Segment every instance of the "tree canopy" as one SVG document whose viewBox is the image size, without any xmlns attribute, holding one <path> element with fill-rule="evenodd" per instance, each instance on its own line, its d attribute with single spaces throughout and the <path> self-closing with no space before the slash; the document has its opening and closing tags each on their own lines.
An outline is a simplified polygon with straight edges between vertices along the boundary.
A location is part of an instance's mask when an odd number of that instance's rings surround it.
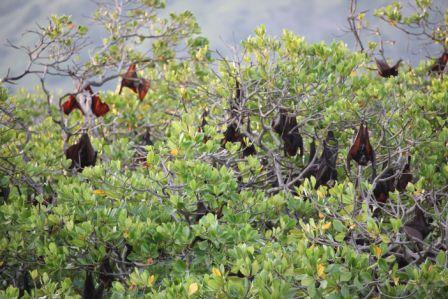
<svg viewBox="0 0 448 299">
<path fill-rule="evenodd" d="M 161 16 L 163 1 L 134 0 L 123 5 L 104 3 L 92 16 L 104 28 L 104 38 L 99 42 L 90 38 L 88 27 L 73 23 L 68 16 L 52 16 L 49 21 L 32 32 L 36 43 L 18 48 L 29 54 L 29 68 L 3 77 L 0 98 L 0 295 L 6 297 L 77 297 L 148 298 L 211 297 L 225 298 L 352 297 L 443 297 L 448 291 L 447 249 L 448 243 L 448 84 L 444 59 L 423 61 L 415 69 L 403 62 L 397 68 L 397 76 L 379 77 L 372 53 L 377 44 L 362 52 L 350 50 L 341 42 L 311 44 L 287 29 L 278 37 L 268 36 L 263 24 L 235 48 L 231 58 L 212 52 L 191 12 Z M 428 20 L 424 16 L 402 18 L 399 7 L 389 6 L 376 13 L 399 27 Z M 25 76 L 36 76 L 41 84 L 32 92 L 22 90 L 11 94 L 5 87 Z M 74 90 L 52 91 L 47 85 L 50 80 L 73 80 Z M 439 30 L 448 23 L 446 17 L 442 27 L 435 26 L 434 42 L 447 43 Z M 107 91 L 103 86 L 117 82 L 117 91 Z M 416 1 L 419 8 L 430 7 L 430 1 Z M 95 110 L 101 103 L 109 108 Z"/>
</svg>

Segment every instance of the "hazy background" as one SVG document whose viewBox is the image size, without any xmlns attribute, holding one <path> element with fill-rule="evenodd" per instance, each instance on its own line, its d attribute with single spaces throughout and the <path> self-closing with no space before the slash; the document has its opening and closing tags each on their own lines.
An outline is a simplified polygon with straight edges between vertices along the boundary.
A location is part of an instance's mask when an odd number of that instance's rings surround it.
<svg viewBox="0 0 448 299">
<path fill-rule="evenodd" d="M 353 36 L 347 32 L 348 0 L 222 0 L 167 0 L 167 6 L 166 11 L 180 12 L 186 10 L 192 11 L 196 17 L 205 35 L 211 42 L 212 49 L 218 49 L 228 54 L 227 44 L 234 45 L 251 34 L 258 25 L 265 24 L 269 33 L 275 35 L 281 34 L 282 29 L 286 28 L 306 37 L 309 42 L 340 40 L 344 41 L 353 49 Z M 89 0 L 0 0 L 0 77 L 4 76 L 9 66 L 13 73 L 23 68 L 26 61 L 20 53 L 4 45 L 7 38 L 13 41 L 21 41 L 21 32 L 34 28 L 36 23 L 44 24 L 46 16 L 53 14 L 63 14 L 72 15 L 75 21 L 82 24 L 90 24 L 86 18 L 95 8 L 95 4 Z M 414 41 L 410 41 L 408 37 L 393 29 L 376 19 L 370 17 L 371 27 L 381 27 L 386 37 L 395 40 L 397 44 L 386 47 L 386 56 L 394 61 L 400 57 L 414 65 L 422 58 L 432 55 L 439 55 L 441 50 L 437 48 L 428 49 L 423 47 Z M 391 2 L 391 0 L 360 0 L 360 10 L 368 10 L 372 16 L 374 9 Z M 441 7 L 448 7 L 448 0 L 436 0 Z"/>
</svg>

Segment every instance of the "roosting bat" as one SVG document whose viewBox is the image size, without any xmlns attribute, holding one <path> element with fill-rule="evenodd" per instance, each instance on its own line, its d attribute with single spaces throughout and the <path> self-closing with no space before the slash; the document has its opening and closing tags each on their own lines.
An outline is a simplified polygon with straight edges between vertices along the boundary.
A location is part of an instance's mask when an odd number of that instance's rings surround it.
<svg viewBox="0 0 448 299">
<path fill-rule="evenodd" d="M 207 108 L 205 109 L 204 110 L 202 114 L 202 119 L 201 124 L 198 129 L 198 132 L 203 133 L 204 133 L 204 129 L 207 124 L 207 122 L 206 117 L 207 117 L 209 113 Z"/>
<path fill-rule="evenodd" d="M 316 176 L 316 189 L 321 185 L 327 185 L 331 180 L 335 181 L 337 178 L 336 162 L 338 153 L 338 143 L 334 136 L 333 130 L 328 131 L 326 139 L 323 144 L 323 151 L 320 159 L 318 165 Z"/>
<path fill-rule="evenodd" d="M 373 172 L 372 177 L 375 178 L 376 174 L 375 153 L 370 143 L 369 138 L 369 133 L 366 124 L 365 128 L 362 122 L 360 128 L 356 136 L 354 143 L 350 149 L 348 154 L 347 163 L 347 168 L 350 173 L 350 162 L 353 158 L 360 166 L 366 166 L 370 161 L 372 164 Z"/>
<path fill-rule="evenodd" d="M 375 187 L 373 191 L 374 196 L 377 202 L 381 203 L 385 203 L 388 197 L 389 192 L 393 192 L 395 189 L 394 183 L 395 179 L 394 176 L 395 172 L 393 168 L 389 167 L 384 173 L 384 174 L 380 176 L 379 181 L 377 182 Z"/>
<path fill-rule="evenodd" d="M 408 160 L 406 164 L 403 169 L 403 171 L 399 177 L 397 183 L 396 189 L 400 192 L 404 192 L 406 190 L 407 184 L 413 180 L 413 176 L 411 172 L 410 171 L 411 156 L 408 156 Z"/>
<path fill-rule="evenodd" d="M 103 296 L 103 292 L 104 288 L 102 284 L 100 283 L 97 289 L 95 289 L 94 279 L 93 278 L 92 273 L 89 269 L 87 272 L 86 270 L 86 276 L 84 284 L 83 297 L 83 299 L 101 299 Z"/>
<path fill-rule="evenodd" d="M 97 153 L 94 149 L 90 141 L 90 139 L 87 133 L 83 133 L 77 144 L 75 144 L 70 146 L 66 151 L 66 155 L 67 159 L 71 159 L 72 163 L 70 169 L 76 168 L 80 173 L 84 167 L 91 166 L 95 166 L 96 161 L 97 157 Z"/>
<path fill-rule="evenodd" d="M 271 125 L 274 131 L 279 134 L 284 142 L 284 151 L 285 155 L 291 156 L 295 156 L 300 148 L 300 156 L 302 156 L 304 151 L 303 146 L 303 141 L 302 137 L 299 132 L 297 120 L 296 120 L 295 116 L 289 116 L 287 109 L 281 108 L 278 116 L 273 121 Z"/>
<path fill-rule="evenodd" d="M 94 115 L 98 117 L 100 117 L 104 115 L 110 110 L 108 105 L 107 104 L 102 102 L 99 96 L 95 94 L 94 93 L 90 85 L 88 85 L 84 90 L 88 92 L 90 94 L 91 98 L 91 110 Z M 77 100 L 75 95 L 70 95 L 68 100 L 62 104 L 62 106 L 63 110 L 66 115 L 70 114 L 74 109 L 79 109 L 83 114 L 85 113 L 82 109 Z"/>
<path fill-rule="evenodd" d="M 245 157 L 256 154 L 256 150 L 254 144 L 252 143 L 249 144 L 251 145 L 247 145 L 245 141 L 244 136 L 241 136 L 241 143 L 243 150 L 243 157 Z M 250 122 L 250 118 L 248 115 L 247 120 L 247 131 L 250 135 L 251 133 L 251 127 Z"/>
<path fill-rule="evenodd" d="M 417 206 L 415 206 L 415 217 L 410 221 L 404 225 L 404 230 L 407 235 L 410 239 L 416 239 L 422 241 L 424 240 L 431 231 L 431 228 L 422 210 Z"/>
<path fill-rule="evenodd" d="M 400 168 L 390 166 L 386 169 L 386 165 L 382 168 L 387 170 L 380 177 L 373 191 L 376 200 L 381 203 L 385 203 L 388 197 L 389 192 L 392 192 L 396 190 L 400 192 L 404 192 L 408 183 L 412 181 L 413 177 L 410 171 L 410 163 L 411 157 L 409 156 L 406 164 L 403 169 L 402 173 L 400 175 Z"/>
<path fill-rule="evenodd" d="M 142 145 L 146 146 L 153 145 L 154 145 L 152 140 L 151 137 L 151 133 L 149 128 L 146 128 L 145 132 L 144 133 L 141 138 L 142 142 Z"/>
<path fill-rule="evenodd" d="M 0 197 L 3 197 L 3 201 L 6 202 L 8 199 L 10 191 L 10 188 L 7 186 L 3 187 L 0 187 Z"/>
<path fill-rule="evenodd" d="M 238 142 L 240 142 L 244 157 L 255 154 L 256 150 L 253 144 L 247 145 L 244 139 L 244 137 L 240 132 L 238 125 L 235 121 L 232 121 L 229 125 L 224 133 L 224 137 L 221 141 L 222 148 L 223 146 L 224 148 L 228 141 L 229 142 L 233 143 Z"/>
<path fill-rule="evenodd" d="M 237 112 L 241 103 L 243 95 L 239 81 L 235 78 L 235 88 L 236 88 L 234 100 L 230 104 L 231 111 L 230 114 L 231 121 L 224 133 L 224 137 L 221 141 L 221 145 L 224 147 L 227 142 L 235 143 L 236 142 L 240 142 L 243 153 L 243 157 L 255 154 L 256 152 L 255 146 L 253 144 L 247 145 L 244 139 L 244 135 L 240 131 L 239 124 L 237 119 L 238 117 Z M 247 120 L 247 132 L 249 133 L 251 132 L 250 123 L 250 118 L 248 115 Z"/>
<path fill-rule="evenodd" d="M 224 147 L 227 143 L 228 142 L 234 143 L 240 141 L 242 137 L 241 136 L 238 126 L 235 121 L 232 121 L 228 126 L 225 132 L 224 133 L 224 137 L 221 141 L 221 145 Z"/>
<path fill-rule="evenodd" d="M 205 108 L 202 114 L 202 119 L 201 124 L 198 128 L 198 132 L 200 133 L 204 133 L 204 129 L 207 124 L 208 124 L 207 121 L 206 117 L 209 115 L 209 112 L 207 108 Z M 210 138 L 210 136 L 205 135 L 203 141 L 203 143 L 206 143 Z"/>
<path fill-rule="evenodd" d="M 114 279 L 113 270 L 110 264 L 110 260 L 108 256 L 105 256 L 103 259 L 99 269 L 99 277 L 100 283 L 105 289 L 109 289 L 111 286 Z"/>
<path fill-rule="evenodd" d="M 137 93 L 140 101 L 142 101 L 145 97 L 150 86 L 150 81 L 143 78 L 139 78 L 136 71 L 136 64 L 132 63 L 129 67 L 127 71 L 124 75 L 122 79 L 119 94 L 121 94 L 123 87 L 126 87 L 130 89 L 135 93 Z"/>
<path fill-rule="evenodd" d="M 316 148 L 315 139 L 313 136 L 312 142 L 311 142 L 309 147 L 310 151 L 308 162 L 309 165 L 313 160 L 316 154 Z"/>
<path fill-rule="evenodd" d="M 448 52 L 446 51 L 445 50 L 441 57 L 438 58 L 434 63 L 430 69 L 430 73 L 436 73 L 440 74 L 443 73 L 448 62 Z"/>
<path fill-rule="evenodd" d="M 402 61 L 400 58 L 394 66 L 389 66 L 387 62 L 381 59 L 374 58 L 378 68 L 378 74 L 383 77 L 387 78 L 393 76 L 397 76 L 398 74 L 398 70 L 399 66 Z"/>
</svg>

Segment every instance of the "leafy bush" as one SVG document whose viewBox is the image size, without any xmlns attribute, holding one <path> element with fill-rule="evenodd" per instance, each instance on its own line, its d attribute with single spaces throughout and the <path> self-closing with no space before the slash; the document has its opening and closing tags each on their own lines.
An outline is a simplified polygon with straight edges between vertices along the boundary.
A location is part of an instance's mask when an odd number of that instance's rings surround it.
<svg viewBox="0 0 448 299">
<path fill-rule="evenodd" d="M 11 96 L 1 89 L 0 164 L 2 190 L 11 190 L 0 205 L 0 263 L 1 295 L 5 297 L 73 297 L 83 295 L 87 273 L 92 271 L 96 287 L 105 287 L 104 294 L 116 298 L 214 297 L 227 298 L 261 297 L 266 298 L 306 297 L 442 297 L 448 292 L 446 251 L 448 158 L 448 81 L 443 76 L 427 75 L 428 62 L 422 62 L 416 69 L 402 65 L 398 77 L 381 78 L 371 71 L 372 63 L 368 55 L 349 51 L 343 43 L 308 44 L 303 38 L 285 30 L 279 38 L 268 36 L 262 25 L 243 43 L 235 61 L 225 58 L 211 59 L 207 39 L 196 36 L 198 29 L 190 13 L 172 17 L 181 34 L 153 42 L 153 59 L 145 66 L 144 75 L 152 82 L 147 97 L 141 103 L 132 92 L 101 92 L 100 96 L 111 108 L 108 114 L 89 124 L 78 110 L 65 117 L 43 86 L 31 94 L 23 90 Z M 279 106 L 292 110 L 306 145 L 315 139 L 319 157 L 328 131 L 333 130 L 338 143 L 337 180 L 333 185 L 315 188 L 316 178 L 297 175 L 308 166 L 309 152 L 306 146 L 305 156 L 284 157 L 282 141 L 271 129 L 271 121 L 277 114 Z M 410 154 L 413 179 L 404 192 L 393 191 L 385 204 L 378 204 L 372 190 L 382 179 L 383 170 L 371 181 L 371 166 L 348 172 L 345 166 L 347 154 L 361 120 L 367 122 L 378 165 L 401 164 Z M 70 161 L 65 158 L 64 147 L 76 143 L 76 135 L 86 129 L 99 156 L 96 165 L 78 173 L 69 169 Z M 418 205 L 425 211 L 432 232 L 423 240 L 412 239 L 404 228 Z M 255 145 L 256 154 L 244 157 L 240 143 L 227 143 L 223 148 L 221 141 L 231 115 L 238 120 L 244 143 Z M 125 46 L 92 58 L 86 65 L 98 63 L 90 71 L 119 58 Z M 55 19 L 50 38 L 55 39 L 66 31 L 57 28 L 71 23 L 66 19 Z M 136 50 L 127 52 L 127 60 L 142 62 L 146 57 Z M 154 145 L 145 145 L 142 137 L 149 127 Z M 135 7 L 130 13 L 139 27 L 138 16 L 149 17 Z M 235 108 L 235 81 L 240 84 L 241 100 Z M 153 10 L 163 7 L 158 1 L 140 1 Z M 176 48 L 183 38 L 188 51 L 175 52 Z M 204 110 L 209 111 L 203 130 L 199 130 Z M 164 24 L 155 14 L 148 19 Z M 103 19 L 116 15 L 98 12 Z"/>
</svg>

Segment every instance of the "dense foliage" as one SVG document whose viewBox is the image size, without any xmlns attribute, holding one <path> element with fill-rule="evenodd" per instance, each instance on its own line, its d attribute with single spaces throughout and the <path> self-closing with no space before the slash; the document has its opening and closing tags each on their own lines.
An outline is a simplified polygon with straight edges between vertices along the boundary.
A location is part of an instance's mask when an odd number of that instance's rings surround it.
<svg viewBox="0 0 448 299">
<path fill-rule="evenodd" d="M 301 37 L 287 31 L 277 38 L 267 35 L 263 26 L 256 29 L 254 35 L 242 42 L 233 59 L 212 55 L 191 14 L 171 15 L 171 25 L 156 17 L 156 10 L 164 6 L 157 1 L 139 1 L 151 9 L 149 14 L 139 6 L 128 11 L 130 19 L 123 28 L 115 15 L 99 11 L 99 20 L 108 21 L 111 38 L 103 42 L 108 48 L 91 58 L 81 70 L 85 81 L 101 78 L 103 69 L 136 61 L 146 67 L 138 72 L 152 83 L 143 102 L 131 91 L 98 93 L 111 110 L 103 117 L 90 120 L 78 110 L 67 116 L 61 112 L 60 104 L 71 91 L 65 91 L 57 104 L 44 85 L 31 94 L 25 91 L 10 94 L 2 87 L 0 102 L 0 163 L 2 195 L 0 205 L 0 295 L 6 297 L 81 296 L 85 290 L 87 273 L 92 273 L 96 287 L 105 287 L 104 294 L 113 298 L 130 297 L 170 298 L 189 297 L 249 298 L 326 297 L 444 297 L 448 291 L 448 273 L 446 256 L 448 227 L 447 189 L 448 185 L 448 80 L 441 75 L 427 73 L 432 61 L 424 61 L 416 68 L 403 64 L 397 77 L 382 78 L 377 75 L 372 58 L 365 54 L 350 51 L 343 43 L 309 44 Z M 338 144 L 337 181 L 315 188 L 316 178 L 299 177 L 311 158 L 308 146 L 314 139 L 320 157 L 328 130 L 333 131 Z M 271 121 L 278 115 L 280 106 L 291 111 L 297 121 L 305 146 L 305 154 L 291 157 L 283 152 L 283 140 L 271 129 Z M 361 121 L 368 125 L 371 143 L 376 153 L 377 176 L 371 181 L 372 166 L 346 169 L 347 155 Z M 376 202 L 373 190 L 389 167 L 403 164 L 410 155 L 413 179 L 404 192 L 392 191 L 383 205 Z M 151 44 L 150 58 L 121 41 L 131 26 L 139 26 L 139 17 L 158 24 L 167 31 Z M 75 143 L 83 131 L 88 132 L 98 156 L 96 165 L 79 172 L 69 169 L 71 161 L 65 157 L 64 149 Z M 67 47 L 73 46 L 70 33 L 85 35 L 86 27 L 74 27 L 69 19 L 53 17 L 47 37 Z M 419 206 L 428 220 L 430 232 L 423 241 L 413 238 L 403 230 Z M 243 136 L 241 142 L 221 144 L 230 118 L 236 119 Z M 254 144 L 256 152 L 252 155 L 243 155 L 241 144 Z"/>
</svg>

